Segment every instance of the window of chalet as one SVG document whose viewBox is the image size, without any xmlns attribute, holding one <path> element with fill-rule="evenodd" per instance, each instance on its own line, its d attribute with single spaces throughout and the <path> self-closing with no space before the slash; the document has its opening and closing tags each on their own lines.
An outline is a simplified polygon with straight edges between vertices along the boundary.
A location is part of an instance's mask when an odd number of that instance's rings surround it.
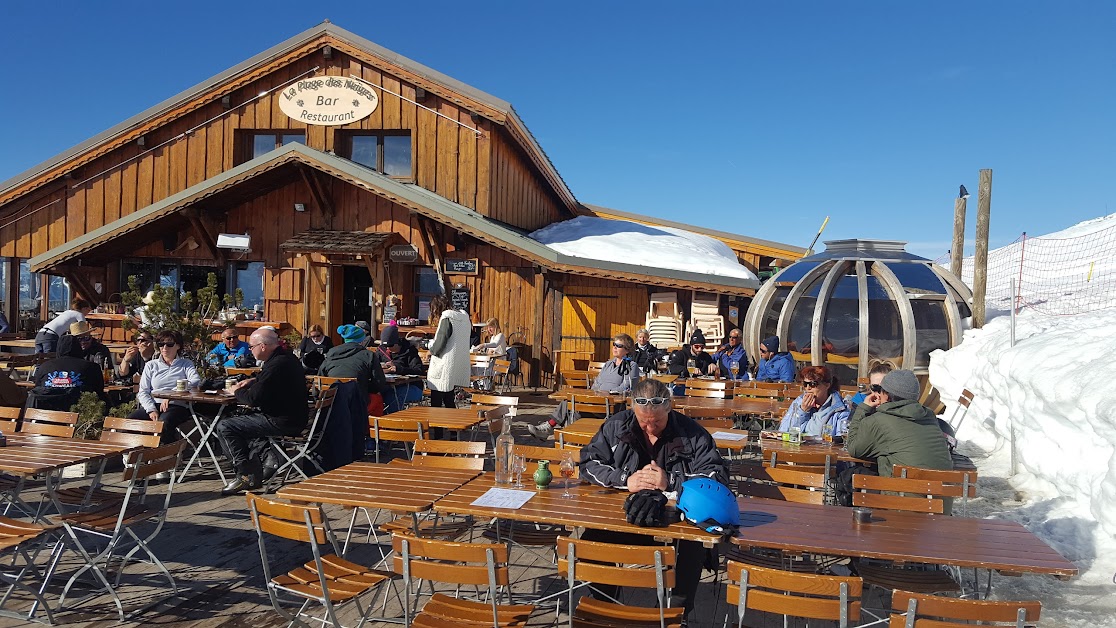
<svg viewBox="0 0 1116 628">
<path fill-rule="evenodd" d="M 18 302 L 19 314 L 34 319 L 39 319 L 42 299 L 42 286 L 40 274 L 31 272 L 28 260 L 21 260 L 19 264 L 18 284 Z"/>
<path fill-rule="evenodd" d="M 48 310 L 57 313 L 67 310 L 69 306 L 72 292 L 69 284 L 63 277 L 57 276 L 49 276 L 48 293 Z"/>
<path fill-rule="evenodd" d="M 123 290 L 127 290 L 129 276 L 136 276 L 138 292 L 143 295 L 157 285 L 173 289 L 177 295 L 188 291 L 196 294 L 198 289 L 206 287 L 209 273 L 216 273 L 219 296 L 231 291 L 226 287 L 226 270 L 220 267 L 180 264 L 163 260 L 145 259 L 132 259 L 121 262 L 120 284 Z"/>
<path fill-rule="evenodd" d="M 416 318 L 428 320 L 430 311 L 430 302 L 433 297 L 443 293 L 435 269 L 431 267 L 415 267 L 414 298 L 417 305 Z"/>
<path fill-rule="evenodd" d="M 289 143 L 295 142 L 306 145 L 305 133 L 286 131 L 281 132 L 265 131 L 261 132 L 255 131 L 243 131 L 240 140 L 240 158 L 237 162 L 242 163 L 263 155 Z"/>
<path fill-rule="evenodd" d="M 259 311 L 264 311 L 264 262 L 235 262 L 230 265 L 229 275 L 232 279 L 229 294 L 234 294 L 238 287 L 244 294 L 243 307 L 248 310 Z"/>
<path fill-rule="evenodd" d="M 408 131 L 400 132 L 378 132 L 374 133 L 352 132 L 338 132 L 338 151 L 340 155 L 388 176 L 409 180 L 413 178 L 411 136 Z"/>
</svg>

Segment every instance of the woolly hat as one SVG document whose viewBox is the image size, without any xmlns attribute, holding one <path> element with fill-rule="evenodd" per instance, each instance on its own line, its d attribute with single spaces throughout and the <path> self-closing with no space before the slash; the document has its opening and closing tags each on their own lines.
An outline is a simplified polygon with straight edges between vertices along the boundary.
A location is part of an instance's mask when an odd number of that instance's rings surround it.
<svg viewBox="0 0 1116 628">
<path fill-rule="evenodd" d="M 77 341 L 77 338 L 69 334 L 65 334 L 60 337 L 56 348 L 58 357 L 68 356 L 73 357 L 83 357 L 83 351 L 80 345 Z"/>
<path fill-rule="evenodd" d="M 772 353 L 778 353 L 780 342 L 778 336 L 772 336 L 762 341 L 761 345 L 765 348 Z"/>
<path fill-rule="evenodd" d="M 368 321 L 359 320 L 354 323 L 355 326 L 363 330 L 366 334 L 370 333 L 371 329 L 370 325 Z"/>
<path fill-rule="evenodd" d="M 920 397 L 921 388 L 917 379 L 912 370 L 893 370 L 885 376 L 881 383 L 881 387 L 891 396 L 893 400 L 916 400 Z"/>
<path fill-rule="evenodd" d="M 704 346 L 706 344 L 706 340 L 703 333 L 700 329 L 695 329 L 690 338 L 690 345 L 700 344 Z"/>
<path fill-rule="evenodd" d="M 400 337 L 398 327 L 393 325 L 388 325 L 382 330 L 380 340 L 382 346 L 392 346 L 400 344 Z"/>
<path fill-rule="evenodd" d="M 366 334 L 363 329 L 355 325 L 349 325 L 345 324 L 338 327 L 336 331 L 345 342 L 360 342 L 365 338 Z"/>
</svg>

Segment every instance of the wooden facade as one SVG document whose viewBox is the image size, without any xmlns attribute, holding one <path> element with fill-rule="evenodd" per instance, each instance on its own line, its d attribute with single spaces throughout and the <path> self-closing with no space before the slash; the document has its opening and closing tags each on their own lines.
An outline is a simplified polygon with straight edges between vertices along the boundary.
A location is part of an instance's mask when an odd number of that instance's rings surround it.
<svg viewBox="0 0 1116 628">
<path fill-rule="evenodd" d="M 496 316 L 523 346 L 527 373 L 550 370 L 549 350 L 563 346 L 562 336 L 583 336 L 599 350 L 599 338 L 621 330 L 632 334 L 641 323 L 651 285 L 670 284 L 640 271 L 615 272 L 548 262 L 515 247 L 514 238 L 495 239 L 402 198 L 390 184 L 370 185 L 313 163 L 293 159 L 246 170 L 257 135 L 300 136 L 306 147 L 323 155 L 344 157 L 355 133 L 374 132 L 409 137 L 411 172 L 388 180 L 420 188 L 511 233 L 526 232 L 585 213 L 509 106 L 416 64 L 385 54 L 381 48 L 325 23 L 0 186 L 0 249 L 10 280 L 5 302 L 13 317 L 19 262 L 34 258 L 31 270 L 67 277 L 73 291 L 96 302 L 109 301 L 125 287 L 122 260 L 174 260 L 182 266 L 222 269 L 245 261 L 263 265 L 264 316 L 303 331 L 317 323 L 331 330 L 344 321 L 344 304 L 353 299 L 350 277 L 366 273 L 371 282 L 369 301 L 379 319 L 390 293 L 401 297 L 400 316 L 417 314 L 418 267 L 436 267 L 447 258 L 478 259 L 477 274 L 444 275 L 446 285 L 467 288 L 474 322 Z M 278 108 L 281 90 L 303 78 L 322 75 L 359 78 L 377 88 L 379 108 L 361 121 L 338 127 L 307 124 L 288 117 Z M 390 233 L 419 252 L 415 263 L 390 263 L 384 251 L 339 255 L 328 251 L 290 253 L 282 245 L 298 234 L 318 230 Z M 592 325 L 570 319 L 580 293 L 616 303 L 595 313 Z M 235 254 L 215 246 L 218 233 L 249 234 L 252 251 Z"/>
</svg>

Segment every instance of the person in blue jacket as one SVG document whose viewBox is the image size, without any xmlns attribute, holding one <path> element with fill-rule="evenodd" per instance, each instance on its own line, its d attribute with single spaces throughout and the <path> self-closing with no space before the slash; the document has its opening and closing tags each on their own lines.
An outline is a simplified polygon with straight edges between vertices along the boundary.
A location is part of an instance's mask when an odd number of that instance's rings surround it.
<svg viewBox="0 0 1116 628">
<path fill-rule="evenodd" d="M 779 352 L 780 339 L 776 336 L 770 336 L 762 342 L 759 349 L 760 359 L 755 379 L 762 382 L 793 382 L 795 378 L 795 367 L 793 358 L 789 352 Z"/>
<path fill-rule="evenodd" d="M 240 341 L 238 333 L 235 328 L 226 328 L 222 333 L 221 342 L 214 349 L 210 351 L 207 357 L 210 363 L 227 367 L 235 367 L 237 358 L 250 353 L 248 342 Z"/>
<path fill-rule="evenodd" d="M 800 372 L 803 393 L 793 401 L 779 425 L 779 432 L 787 432 L 793 427 L 799 427 L 804 435 L 818 436 L 822 434 L 824 426 L 829 425 L 834 435 L 844 433 L 850 417 L 850 412 L 838 389 L 838 381 L 826 366 L 806 366 Z"/>
<path fill-rule="evenodd" d="M 714 353 L 713 358 L 720 376 L 724 378 L 745 381 L 749 379 L 748 372 L 748 357 L 742 343 L 740 329 L 734 329 L 729 332 L 726 344 L 722 346 Z M 736 375 L 732 375 L 731 364 L 735 361 L 738 365 L 738 371 Z"/>
</svg>

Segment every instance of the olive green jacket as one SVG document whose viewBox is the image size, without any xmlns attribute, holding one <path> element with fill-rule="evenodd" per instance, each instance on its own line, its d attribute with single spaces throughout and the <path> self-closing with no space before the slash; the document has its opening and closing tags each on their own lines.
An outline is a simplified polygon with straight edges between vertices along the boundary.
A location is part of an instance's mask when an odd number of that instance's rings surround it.
<svg viewBox="0 0 1116 628">
<path fill-rule="evenodd" d="M 903 465 L 931 469 L 952 470 L 952 457 L 935 413 L 911 399 L 884 403 L 877 408 L 864 404 L 859 405 L 851 420 L 846 440 L 848 453 L 857 458 L 876 459 L 880 476 L 893 477 L 893 465 Z"/>
</svg>

